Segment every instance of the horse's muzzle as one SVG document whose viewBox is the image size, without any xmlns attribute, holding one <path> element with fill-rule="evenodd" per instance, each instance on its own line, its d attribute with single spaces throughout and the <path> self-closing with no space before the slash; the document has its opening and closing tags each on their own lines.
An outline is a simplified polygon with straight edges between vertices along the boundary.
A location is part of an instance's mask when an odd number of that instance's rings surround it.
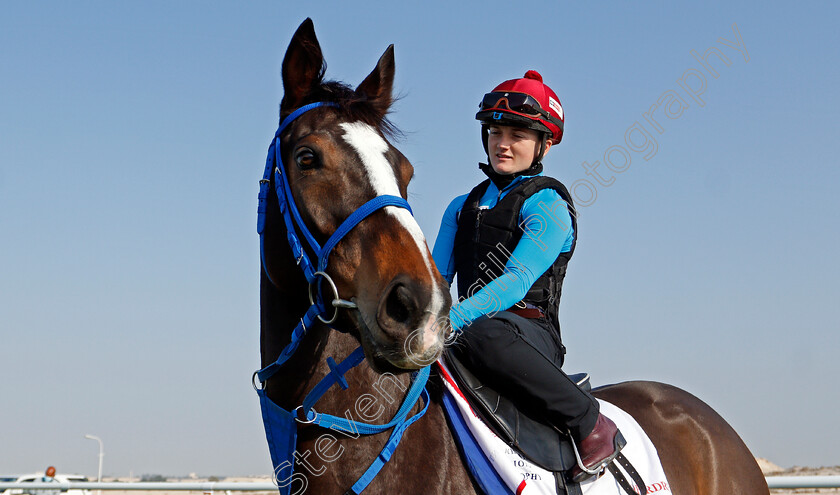
<svg viewBox="0 0 840 495">
<path fill-rule="evenodd" d="M 444 322 L 449 305 L 449 294 L 436 285 L 424 284 L 406 275 L 398 275 L 390 283 L 380 299 L 376 315 L 376 321 L 381 331 L 387 339 L 394 343 L 402 343 L 405 363 L 392 363 L 398 366 L 414 368 L 425 366 L 437 359 L 442 351 L 446 335 Z"/>
</svg>

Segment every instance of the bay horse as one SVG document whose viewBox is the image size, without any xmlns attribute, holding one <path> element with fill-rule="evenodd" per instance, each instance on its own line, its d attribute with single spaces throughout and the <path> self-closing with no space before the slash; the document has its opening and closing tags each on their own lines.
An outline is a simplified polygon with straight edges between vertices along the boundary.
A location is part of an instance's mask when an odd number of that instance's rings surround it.
<svg viewBox="0 0 840 495">
<path fill-rule="evenodd" d="M 367 359 L 344 375 L 350 390 L 331 389 L 318 404 L 318 409 L 349 418 L 385 421 L 397 412 L 411 380 L 409 371 L 434 361 L 441 353 L 447 336 L 435 322 L 446 318 L 451 304 L 448 287 L 436 268 L 422 233 L 408 210 L 392 205 L 371 212 L 334 245 L 327 270 L 335 286 L 335 319 L 330 326 L 317 320 L 304 329 L 295 352 L 262 385 L 263 394 L 284 410 L 296 411 L 310 391 L 336 368 L 334 360 L 350 355 L 360 343 Z M 325 64 L 311 19 L 306 19 L 294 34 L 281 66 L 284 92 L 280 108 L 281 121 L 310 103 L 328 103 L 300 114 L 276 136 L 288 187 L 299 210 L 299 216 L 320 246 L 362 205 L 381 194 L 397 195 L 405 199 L 414 167 L 387 139 L 397 132 L 386 117 L 393 99 L 394 52 L 391 44 L 373 70 L 355 90 L 342 83 L 324 80 Z M 597 388 L 593 395 L 617 405 L 635 418 L 656 446 L 673 493 L 680 495 L 769 494 L 768 488 L 755 460 L 739 436 L 714 410 L 692 395 L 673 386 L 652 382 L 628 382 Z M 404 431 L 402 439 L 387 463 L 365 489 L 365 494 L 479 494 L 461 457 L 442 408 L 442 378 L 433 373 L 429 380 L 425 415 Z M 286 240 L 289 228 L 274 190 L 276 175 L 263 178 L 272 194 L 261 198 L 261 359 L 263 367 L 271 366 L 297 338 L 293 332 L 310 306 L 309 282 L 299 267 L 300 258 Z M 294 456 L 296 477 L 284 480 L 294 493 L 334 494 L 353 493 L 350 489 L 387 443 L 388 434 L 355 435 L 307 425 L 306 416 L 299 423 Z M 412 407 L 411 415 L 425 407 L 419 403 Z"/>
</svg>

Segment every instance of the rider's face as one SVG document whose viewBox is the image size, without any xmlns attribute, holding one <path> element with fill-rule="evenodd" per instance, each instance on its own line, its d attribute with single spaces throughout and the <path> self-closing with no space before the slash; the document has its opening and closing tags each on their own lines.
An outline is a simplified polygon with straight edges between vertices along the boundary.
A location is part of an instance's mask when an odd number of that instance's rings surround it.
<svg viewBox="0 0 840 495">
<path fill-rule="evenodd" d="M 489 126 L 488 148 L 490 164 L 497 173 L 506 175 L 527 170 L 531 165 L 539 150 L 540 136 L 538 132 L 530 129 L 506 126 Z M 551 145 L 547 143 L 545 152 Z"/>
</svg>

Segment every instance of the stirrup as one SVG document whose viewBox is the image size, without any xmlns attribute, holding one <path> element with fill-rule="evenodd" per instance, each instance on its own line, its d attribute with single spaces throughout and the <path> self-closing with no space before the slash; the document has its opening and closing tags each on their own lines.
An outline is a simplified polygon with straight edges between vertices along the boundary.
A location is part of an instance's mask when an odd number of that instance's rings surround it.
<svg viewBox="0 0 840 495">
<path fill-rule="evenodd" d="M 583 463 L 576 443 L 570 433 L 569 438 L 571 442 L 577 463 L 577 467 L 583 471 L 572 478 L 573 483 L 580 483 L 590 479 L 601 475 L 606 469 L 609 464 L 616 458 L 627 442 L 620 430 L 618 430 L 614 439 L 614 450 L 612 454 L 591 468 L 587 468 Z"/>
</svg>

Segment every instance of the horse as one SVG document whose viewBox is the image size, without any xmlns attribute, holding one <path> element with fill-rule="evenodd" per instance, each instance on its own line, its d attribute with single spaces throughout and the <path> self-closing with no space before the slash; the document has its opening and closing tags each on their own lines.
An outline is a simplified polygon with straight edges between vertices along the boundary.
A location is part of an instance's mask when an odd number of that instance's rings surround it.
<svg viewBox="0 0 840 495">
<path fill-rule="evenodd" d="M 387 48 L 370 74 L 354 89 L 343 83 L 324 80 L 326 65 L 311 20 L 305 19 L 293 36 L 282 63 L 283 96 L 280 107 L 281 122 L 293 116 L 295 120 L 277 132 L 278 157 L 285 165 L 285 179 L 269 174 L 262 181 L 272 193 L 283 179 L 304 223 L 318 245 L 328 244 L 339 229 L 343 237 L 332 245 L 329 262 L 314 289 L 335 295 L 329 317 L 302 326 L 302 317 L 313 306 L 310 282 L 301 270 L 301 251 L 287 241 L 289 231 L 297 228 L 284 221 L 284 206 L 275 194 L 261 195 L 260 353 L 263 369 L 286 359 L 271 377 L 260 381 L 263 393 L 279 407 L 297 414 L 309 391 L 340 367 L 331 358 L 351 355 L 360 344 L 367 359 L 333 380 L 351 388 L 326 392 L 318 403 L 318 411 L 330 411 L 351 420 L 380 420 L 396 415 L 412 382 L 413 370 L 422 369 L 440 356 L 450 336 L 438 322 L 446 320 L 451 302 L 448 286 L 436 268 L 422 233 L 405 205 L 395 202 L 369 212 L 347 230 L 343 225 L 359 208 L 381 195 L 407 197 L 407 187 L 413 175 L 412 163 L 389 142 L 399 131 L 388 121 L 395 69 L 393 44 Z M 745 444 L 720 415 L 691 394 L 672 386 L 651 382 L 629 382 L 597 388 L 593 395 L 623 408 L 643 427 L 657 448 L 673 494 L 769 494 L 765 479 Z M 439 374 L 431 373 L 424 403 L 408 404 L 411 414 L 426 413 L 402 433 L 402 438 L 377 476 L 364 488 L 366 494 L 480 494 L 460 454 L 442 406 L 443 385 Z M 388 443 L 388 434 L 364 435 L 306 424 L 311 416 L 297 416 L 298 428 L 294 454 L 295 476 L 280 481 L 296 493 L 346 494 Z"/>
</svg>

